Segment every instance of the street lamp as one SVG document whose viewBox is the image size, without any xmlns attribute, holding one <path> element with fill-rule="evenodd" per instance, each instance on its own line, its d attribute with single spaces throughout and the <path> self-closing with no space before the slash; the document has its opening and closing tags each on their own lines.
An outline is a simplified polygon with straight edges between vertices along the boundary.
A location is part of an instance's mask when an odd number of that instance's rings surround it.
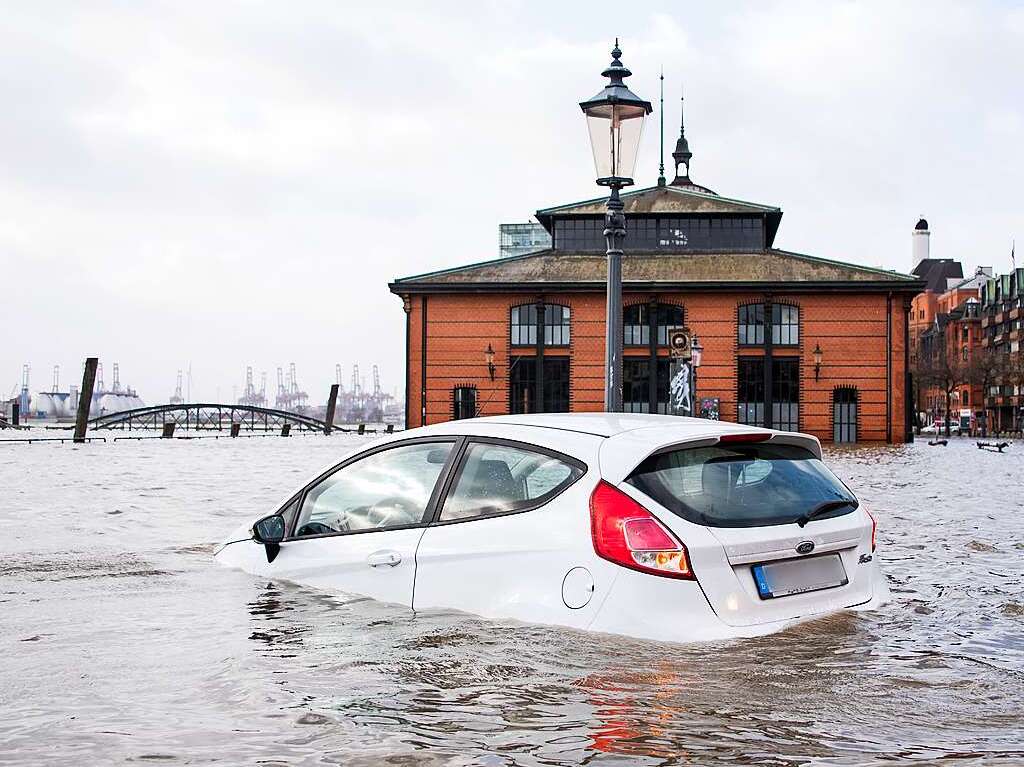
<svg viewBox="0 0 1024 767">
<path fill-rule="evenodd" d="M 701 364 L 703 348 L 696 334 L 694 334 L 691 343 L 691 361 L 692 377 L 691 396 L 693 404 L 692 411 L 694 417 L 699 417 L 701 410 L 699 406 L 699 399 L 697 396 L 697 380 L 698 370 Z"/>
<path fill-rule="evenodd" d="M 621 188 L 632 184 L 638 150 L 645 117 L 653 111 L 651 104 L 639 98 L 624 85 L 623 79 L 632 74 L 620 61 L 621 54 L 617 38 L 612 53 L 612 61 L 601 75 L 611 80 L 599 94 L 579 104 L 587 119 L 598 185 L 610 187 L 610 196 L 606 206 L 605 227 L 607 266 L 606 352 L 605 373 L 605 411 L 618 412 L 622 410 L 622 283 L 621 274 L 622 242 L 626 234 L 624 208 L 619 195 Z"/>
<path fill-rule="evenodd" d="M 493 382 L 495 378 L 495 364 L 494 366 L 495 353 L 490 342 L 485 352 L 485 357 L 490 379 Z"/>
<path fill-rule="evenodd" d="M 813 356 L 815 369 L 815 381 L 818 381 L 820 376 L 820 370 L 822 363 L 823 353 L 820 347 L 820 344 L 817 344 L 813 352 Z"/>
</svg>

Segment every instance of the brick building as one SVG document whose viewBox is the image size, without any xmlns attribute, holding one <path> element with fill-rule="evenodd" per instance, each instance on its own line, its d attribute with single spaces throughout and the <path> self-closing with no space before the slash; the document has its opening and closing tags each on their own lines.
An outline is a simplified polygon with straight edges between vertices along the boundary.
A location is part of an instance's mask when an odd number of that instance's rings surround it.
<svg viewBox="0 0 1024 767">
<path fill-rule="evenodd" d="M 682 136 L 675 152 L 676 176 L 672 182 L 623 193 L 628 232 L 623 261 L 624 409 L 635 412 L 667 412 L 669 397 L 668 329 L 687 325 L 705 348 L 696 381 L 696 398 L 713 400 L 721 419 L 808 432 L 824 440 L 902 442 L 908 437 L 908 316 L 912 298 L 925 284 L 912 276 L 810 256 L 773 247 L 783 212 L 777 207 L 727 198 L 693 182 L 689 175 L 690 152 Z M 603 224 L 604 198 L 539 210 L 535 217 L 553 237 L 550 249 L 395 280 L 389 288 L 403 300 L 407 323 L 406 423 L 411 427 L 472 415 L 551 411 L 597 411 L 603 409 L 605 293 L 606 266 Z M 821 349 L 821 364 L 815 365 L 814 350 Z"/>
<path fill-rule="evenodd" d="M 1024 339 L 1024 268 L 1014 268 L 1011 272 L 986 279 L 980 290 L 981 332 L 981 345 L 983 350 L 992 354 L 997 360 L 997 379 L 989 384 L 983 394 L 990 428 L 999 433 L 1019 433 L 1024 430 L 1024 351 L 1021 346 Z"/>
</svg>

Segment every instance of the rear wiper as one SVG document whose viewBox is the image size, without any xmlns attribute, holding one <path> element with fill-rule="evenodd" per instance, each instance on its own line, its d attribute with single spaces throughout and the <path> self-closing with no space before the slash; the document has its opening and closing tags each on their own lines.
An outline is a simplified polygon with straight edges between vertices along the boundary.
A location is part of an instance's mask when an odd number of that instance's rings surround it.
<svg viewBox="0 0 1024 767">
<path fill-rule="evenodd" d="M 853 499 L 836 500 L 825 501 L 808 512 L 796 518 L 795 522 L 802 528 L 811 520 L 825 513 L 847 506 L 851 506 L 855 509 L 859 506 L 859 502 Z"/>
</svg>

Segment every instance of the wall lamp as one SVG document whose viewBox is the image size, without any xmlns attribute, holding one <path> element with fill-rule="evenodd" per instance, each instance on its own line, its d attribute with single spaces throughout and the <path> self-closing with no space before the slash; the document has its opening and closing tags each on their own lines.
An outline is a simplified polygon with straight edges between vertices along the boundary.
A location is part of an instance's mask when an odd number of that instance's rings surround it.
<svg viewBox="0 0 1024 767">
<path fill-rule="evenodd" d="M 820 344 L 816 344 L 813 354 L 815 373 L 815 381 L 818 381 L 820 377 L 820 371 L 823 357 L 823 353 L 820 347 Z"/>
<path fill-rule="evenodd" d="M 485 359 L 487 364 L 489 376 L 492 383 L 495 379 L 495 367 L 494 363 L 495 353 L 490 342 L 485 352 Z"/>
</svg>

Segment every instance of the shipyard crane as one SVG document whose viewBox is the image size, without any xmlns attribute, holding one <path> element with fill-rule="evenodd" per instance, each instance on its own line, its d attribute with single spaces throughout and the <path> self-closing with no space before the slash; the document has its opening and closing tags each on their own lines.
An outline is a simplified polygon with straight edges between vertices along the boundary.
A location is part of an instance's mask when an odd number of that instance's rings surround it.
<svg viewBox="0 0 1024 767">
<path fill-rule="evenodd" d="M 182 393 L 183 377 L 183 371 L 178 368 L 177 373 L 175 392 L 169 401 L 169 404 L 176 405 L 185 403 Z"/>
<path fill-rule="evenodd" d="M 112 393 L 120 393 L 119 366 L 119 362 L 113 362 L 113 374 Z"/>
<path fill-rule="evenodd" d="M 282 410 L 288 410 L 288 393 L 285 387 L 283 369 L 279 366 L 277 369 L 277 393 L 275 403 L 276 408 Z"/>
<path fill-rule="evenodd" d="M 253 370 L 252 366 L 246 366 L 246 382 L 243 396 L 237 400 L 239 404 L 259 406 L 261 407 L 265 405 L 265 397 L 262 393 L 258 393 L 255 388 L 253 377 Z M 264 377 L 264 386 L 265 384 L 265 375 Z"/>
<path fill-rule="evenodd" d="M 294 412 L 301 412 L 305 410 L 307 404 L 308 396 L 306 392 L 299 389 L 297 382 L 296 369 L 296 364 L 293 362 L 289 364 L 289 376 L 290 382 L 289 391 L 290 403 Z"/>
</svg>

